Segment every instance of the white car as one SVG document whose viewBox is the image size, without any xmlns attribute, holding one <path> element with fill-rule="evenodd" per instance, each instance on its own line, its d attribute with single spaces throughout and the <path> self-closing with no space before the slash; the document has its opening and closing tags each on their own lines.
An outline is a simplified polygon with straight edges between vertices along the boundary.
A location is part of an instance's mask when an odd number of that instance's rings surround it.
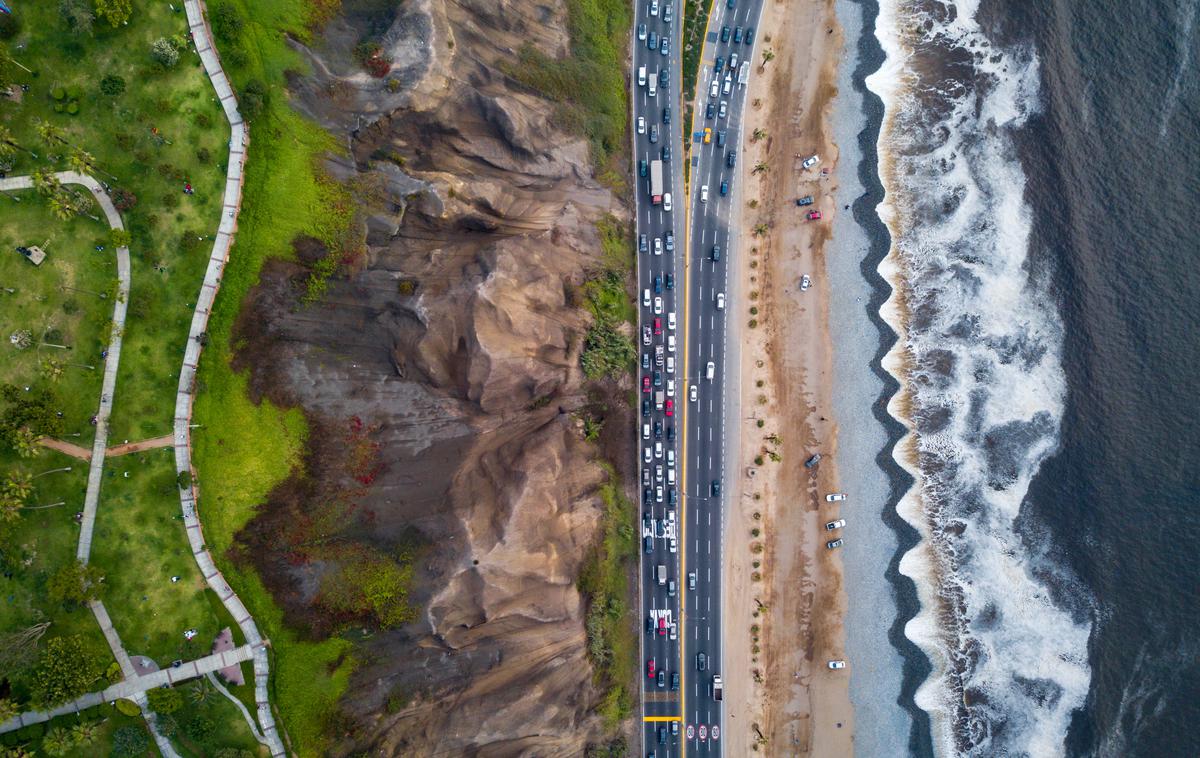
<svg viewBox="0 0 1200 758">
<path fill-rule="evenodd" d="M 700 195 L 700 202 L 707 202 L 708 198 L 709 190 L 708 185 L 702 185 Z"/>
<path fill-rule="evenodd" d="M 667 484 L 670 486 L 674 486 L 676 482 L 675 468 L 671 468 L 667 470 Z"/>
<path fill-rule="evenodd" d="M 725 304 L 725 297 L 724 293 L 717 293 L 716 298 L 716 306 L 717 310 L 724 310 Z"/>
<path fill-rule="evenodd" d="M 642 302 L 643 307 L 649 307 L 651 303 L 651 297 L 649 288 L 645 288 L 643 291 L 643 295 Z"/>
<path fill-rule="evenodd" d="M 675 352 L 675 335 L 668 335 L 667 340 L 667 347 L 669 352 Z"/>
<path fill-rule="evenodd" d="M 834 670 L 845 669 L 847 664 L 845 660 L 830 660 L 827 665 L 829 669 Z"/>
<path fill-rule="evenodd" d="M 663 312 L 663 301 L 661 297 L 654 297 L 654 311 L 655 315 L 661 315 Z"/>
<path fill-rule="evenodd" d="M 666 383 L 666 393 L 668 397 L 674 397 L 675 393 L 675 383 L 673 379 L 668 379 Z"/>
<path fill-rule="evenodd" d="M 668 315 L 668 329 L 674 331 L 676 328 L 676 313 L 671 311 Z"/>
<path fill-rule="evenodd" d="M 645 134 L 646 130 L 646 126 L 645 117 L 639 116 L 637 120 L 637 134 Z"/>
<path fill-rule="evenodd" d="M 666 452 L 666 459 L 669 471 L 674 467 L 675 463 L 675 454 L 673 448 L 668 448 Z"/>
<path fill-rule="evenodd" d="M 647 37 L 647 25 L 643 23 L 638 25 L 637 37 L 639 41 L 645 41 Z"/>
<path fill-rule="evenodd" d="M 847 496 L 845 493 L 831 493 L 827 494 L 825 498 L 827 502 L 838 502 L 846 500 Z"/>
<path fill-rule="evenodd" d="M 661 238 L 656 237 L 654 240 L 654 254 L 660 256 L 662 255 L 662 242 Z"/>
<path fill-rule="evenodd" d="M 732 73 L 727 73 L 723 81 L 722 90 L 723 95 L 728 95 L 731 93 L 732 81 Z"/>
<path fill-rule="evenodd" d="M 658 503 L 662 503 L 664 498 L 664 492 L 663 487 L 660 485 L 655 488 L 655 501 Z"/>
<path fill-rule="evenodd" d="M 669 541 L 670 553 L 677 553 L 677 541 L 675 538 L 671 538 Z"/>
<path fill-rule="evenodd" d="M 650 0 L 649 9 L 649 14 L 657 18 L 659 10 L 659 4 L 658 0 Z"/>
<path fill-rule="evenodd" d="M 675 360 L 673 356 L 667 356 L 666 361 L 666 369 L 669 374 L 675 374 Z"/>
<path fill-rule="evenodd" d="M 812 167 L 819 163 L 820 159 L 818 155 L 815 154 L 803 160 L 802 165 L 802 169 L 807 169 Z"/>
<path fill-rule="evenodd" d="M 669 628 L 669 639 L 673 641 L 677 639 L 677 624 L 671 624 Z"/>
<path fill-rule="evenodd" d="M 663 205 L 664 211 L 668 212 L 672 212 L 672 197 L 671 193 L 665 193 L 663 196 Z"/>
<path fill-rule="evenodd" d="M 804 274 L 801 279 L 800 286 L 801 291 L 807 291 L 811 285 L 811 280 L 809 274 Z"/>
<path fill-rule="evenodd" d="M 657 464 L 655 467 L 655 481 L 659 483 L 663 482 L 664 474 L 664 470 L 662 464 Z"/>
<path fill-rule="evenodd" d="M 714 99 L 718 97 L 720 86 L 720 81 L 714 77 L 710 88 L 709 97 Z"/>
<path fill-rule="evenodd" d="M 648 464 L 652 459 L 652 449 L 647 445 L 644 449 L 644 462 Z"/>
<path fill-rule="evenodd" d="M 650 440 L 651 428 L 648 422 L 643 424 L 643 432 L 642 436 L 644 440 Z"/>
<path fill-rule="evenodd" d="M 826 523 L 825 527 L 827 531 L 831 531 L 845 527 L 846 523 L 845 519 L 840 519 Z"/>
<path fill-rule="evenodd" d="M 689 392 L 689 397 L 691 402 L 698 402 L 698 389 L 697 385 L 691 385 Z"/>
<path fill-rule="evenodd" d="M 661 460 L 663 456 L 663 447 L 662 442 L 656 442 L 654 448 L 654 457 Z"/>
</svg>

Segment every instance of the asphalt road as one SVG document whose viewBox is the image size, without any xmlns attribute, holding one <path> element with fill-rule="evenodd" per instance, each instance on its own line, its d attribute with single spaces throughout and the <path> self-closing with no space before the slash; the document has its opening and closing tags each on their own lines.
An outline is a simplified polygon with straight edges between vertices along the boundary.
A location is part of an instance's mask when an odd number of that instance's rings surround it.
<svg viewBox="0 0 1200 758">
<path fill-rule="evenodd" d="M 650 536 L 650 552 L 643 551 L 641 587 L 643 668 L 641 678 L 644 754 L 667 758 L 689 752 L 720 755 L 721 742 L 712 738 L 724 728 L 722 711 L 712 692 L 713 676 L 722 673 L 721 578 L 724 513 L 722 498 L 727 495 L 726 408 L 736 385 L 727 380 L 727 366 L 736 366 L 736 351 L 727 348 L 726 314 L 745 312 L 729 300 L 718 308 L 718 297 L 729 291 L 728 268 L 740 242 L 730 231 L 738 226 L 736 168 L 728 165 L 728 154 L 740 148 L 746 86 L 737 84 L 738 71 L 730 67 L 731 54 L 750 62 L 750 76 L 755 75 L 754 40 L 733 41 L 737 28 L 757 27 L 762 0 L 736 0 L 732 10 L 726 0 L 714 1 L 697 84 L 695 130 L 712 129 L 710 142 L 693 141 L 690 197 L 683 198 L 678 42 L 681 37 L 680 7 L 675 7 L 671 24 L 664 22 L 665 2 L 653 16 L 651 0 L 638 0 L 634 23 L 633 88 L 634 160 L 637 173 L 637 235 L 646 235 L 647 252 L 638 252 L 640 322 L 638 338 L 643 362 L 638 381 L 651 380 L 638 428 L 643 540 Z M 672 160 L 665 164 L 664 190 L 672 194 L 672 211 L 651 201 L 648 178 L 640 177 L 640 162 L 660 158 L 663 145 L 669 146 Z M 650 98 L 648 86 L 638 86 L 638 70 L 645 65 L 648 79 L 664 67 L 670 72 L 670 83 Z M 649 34 L 669 35 L 668 56 L 649 48 Z M 655 402 L 660 388 L 675 406 L 670 417 Z M 675 251 L 666 250 L 667 231 L 675 235 Z M 651 125 L 658 125 L 658 143 L 650 143 Z M 672 507 L 671 490 L 676 489 L 682 502 Z M 717 96 L 709 97 L 713 78 L 719 82 Z M 664 106 L 671 109 L 671 124 L 664 125 Z M 722 42 L 722 27 L 729 26 L 729 41 Z M 662 255 L 656 254 L 656 237 L 663 240 Z M 724 59 L 721 71 L 714 69 L 717 55 Z M 655 677 L 648 675 L 649 660 L 654 659 Z M 679 424 L 682 410 L 686 410 L 686 430 Z M 661 345 L 664 361 L 659 367 L 656 354 Z M 680 691 L 674 691 L 674 674 L 679 674 Z M 669 350 L 668 338 L 675 336 L 676 350 Z M 715 111 L 710 119 L 705 112 L 710 101 Z M 669 329 L 671 314 L 675 314 L 676 330 Z M 660 565 L 668 584 L 659 584 Z M 639 118 L 644 119 L 645 133 L 639 133 Z M 638 39 L 644 23 L 647 39 Z M 682 234 L 690 218 L 689 235 Z M 649 499 L 642 489 L 649 482 Z M 665 286 L 672 275 L 674 287 Z"/>
<path fill-rule="evenodd" d="M 683 229 L 686 217 L 680 204 L 683 186 L 679 40 L 681 36 L 681 0 L 659 1 L 652 16 L 650 0 L 637 0 L 633 34 L 632 104 L 633 148 L 637 207 L 636 220 L 639 315 L 639 384 L 649 379 L 649 391 L 639 386 L 639 411 L 637 424 L 639 480 L 637 490 L 642 501 L 639 529 L 643 544 L 649 536 L 651 551 L 642 551 L 641 584 L 641 710 L 646 754 L 654 750 L 657 758 L 680 756 L 682 705 L 675 679 L 680 673 L 680 527 L 679 520 L 681 419 L 677 410 L 685 394 L 682 381 L 682 346 Z M 653 203 L 649 191 L 649 164 L 663 159 L 663 191 L 672 197 L 672 210 L 666 210 L 666 202 Z M 648 82 L 639 85 L 638 71 L 645 65 Z M 661 53 L 661 38 L 668 38 L 667 55 Z M 649 660 L 654 660 L 655 676 L 649 676 Z M 667 71 L 667 83 L 663 86 L 659 71 Z M 674 250 L 668 250 L 668 235 L 674 238 Z M 650 96 L 650 79 L 655 82 L 655 96 Z M 665 743 L 659 744 L 659 729 L 664 730 Z M 656 37 L 654 50 L 649 47 L 651 33 Z M 647 176 L 642 176 L 642 160 L 646 163 Z M 663 147 L 669 150 L 669 160 L 664 160 Z M 639 249 L 644 236 L 646 250 Z M 655 129 L 658 140 L 650 141 Z M 671 20 L 665 18 L 669 5 Z M 664 576 L 659 584 L 660 566 Z"/>
</svg>

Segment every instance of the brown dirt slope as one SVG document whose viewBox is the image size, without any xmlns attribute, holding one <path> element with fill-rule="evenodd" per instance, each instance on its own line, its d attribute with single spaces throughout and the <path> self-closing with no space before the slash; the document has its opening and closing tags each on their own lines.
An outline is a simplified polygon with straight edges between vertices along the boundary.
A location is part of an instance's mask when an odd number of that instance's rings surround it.
<svg viewBox="0 0 1200 758">
<path fill-rule="evenodd" d="M 583 624 L 584 603 L 574 583 L 595 536 L 600 512 L 595 488 L 607 477 L 572 412 L 589 403 L 577 357 L 589 317 L 575 302 L 575 287 L 599 264 L 600 248 L 593 222 L 604 213 L 625 213 L 593 179 L 585 141 L 553 128 L 552 105 L 516 88 L 498 69 L 527 41 L 556 56 L 567 51 L 562 3 L 410 0 L 389 19 L 347 12 L 331 24 L 319 48 L 305 49 L 317 74 L 291 81 L 296 106 L 348 141 L 353 159 L 329 162 L 330 173 L 350 183 L 369 210 L 360 217 L 367 255 L 332 280 L 327 294 L 311 306 L 298 305 L 310 263 L 325 252 L 315 240 L 297 240 L 298 263 L 272 263 L 245 303 L 239 324 L 240 364 L 250 370 L 252 391 L 304 408 L 313 428 L 306 470 L 281 486 L 240 538 L 241 558 L 254 562 L 294 623 L 321 635 L 349 621 L 320 604 L 340 556 L 363 549 L 418 554 L 414 601 L 422 609 L 416 621 L 363 640 L 356 654 L 361 664 L 344 699 L 338 754 L 368 750 L 377 755 L 578 755 L 601 734 Z M 382 24 L 399 89 L 360 71 L 350 52 L 365 32 Z M 341 545 L 331 560 L 305 560 L 307 545 L 323 540 Z"/>
</svg>

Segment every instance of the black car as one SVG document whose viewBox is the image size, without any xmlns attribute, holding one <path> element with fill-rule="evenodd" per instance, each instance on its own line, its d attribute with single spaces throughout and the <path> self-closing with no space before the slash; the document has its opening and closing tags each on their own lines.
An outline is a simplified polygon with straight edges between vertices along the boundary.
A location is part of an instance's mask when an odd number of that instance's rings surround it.
<svg viewBox="0 0 1200 758">
<path fill-rule="evenodd" d="M 643 494 L 644 504 L 648 505 L 652 503 L 653 497 L 653 493 L 649 487 L 644 487 Z"/>
<path fill-rule="evenodd" d="M 727 133 L 724 129 L 717 132 L 717 146 L 724 146 L 726 142 Z"/>
<path fill-rule="evenodd" d="M 720 262 L 720 245 L 714 245 L 712 249 L 711 256 L 711 260 L 714 262 Z"/>
<path fill-rule="evenodd" d="M 649 554 L 653 552 L 653 539 L 649 536 L 644 536 L 644 553 Z"/>
<path fill-rule="evenodd" d="M 646 630 L 647 634 L 653 634 L 655 629 L 655 623 L 653 617 L 647 617 L 646 622 Z M 649 539 L 648 537 L 645 539 Z"/>
<path fill-rule="evenodd" d="M 725 197 L 728 193 L 728 181 L 722 180 L 720 187 L 720 195 Z"/>
<path fill-rule="evenodd" d="M 674 506 L 677 502 L 677 493 L 676 489 L 672 487 L 668 491 L 668 501 L 669 505 Z"/>
<path fill-rule="evenodd" d="M 647 45 L 648 49 L 653 50 L 657 49 L 658 45 L 658 38 L 657 33 L 653 32 L 649 33 L 647 40 Z"/>
<path fill-rule="evenodd" d="M 753 41 L 754 27 L 746 27 L 744 38 L 744 43 L 747 45 L 752 45 Z"/>
<path fill-rule="evenodd" d="M 711 484 L 711 493 L 713 497 L 718 497 L 721 491 L 721 487 L 720 480 L 713 480 Z"/>
<path fill-rule="evenodd" d="M 669 75 L 669 71 L 664 68 L 659 71 L 659 84 L 661 88 L 666 89 L 669 85 L 670 78 Z"/>
<path fill-rule="evenodd" d="M 670 107 L 664 107 L 662 120 L 664 125 L 670 125 L 671 121 L 671 111 Z"/>
<path fill-rule="evenodd" d="M 653 373 L 653 385 L 656 387 L 662 387 L 662 375 L 660 371 L 656 370 Z"/>
<path fill-rule="evenodd" d="M 715 115 L 715 108 L 713 103 L 708 103 L 706 107 L 706 119 L 713 119 Z"/>
<path fill-rule="evenodd" d="M 671 159 L 671 149 L 669 145 L 664 145 L 661 150 L 661 157 L 664 162 L 669 162 Z"/>
<path fill-rule="evenodd" d="M 674 279 L 672 274 L 666 274 L 665 281 L 665 285 L 667 290 L 672 290 L 674 286 Z"/>
<path fill-rule="evenodd" d="M 661 275 L 656 275 L 654 279 L 654 291 L 656 295 L 662 293 L 662 284 L 663 284 Z"/>
<path fill-rule="evenodd" d="M 796 206 L 805 206 L 810 205 L 814 202 L 814 198 L 811 196 L 805 196 L 796 200 Z"/>
<path fill-rule="evenodd" d="M 667 740 L 667 726 L 660 726 L 658 730 L 658 740 L 659 744 L 666 744 Z"/>
<path fill-rule="evenodd" d="M 727 167 L 734 167 L 736 163 L 736 150 L 730 150 L 727 155 Z"/>
<path fill-rule="evenodd" d="M 680 676 L 678 672 L 672 672 L 671 679 L 671 690 L 676 692 L 679 688 L 680 680 Z"/>
<path fill-rule="evenodd" d="M 727 0 L 727 8 L 730 9 L 734 9 L 736 4 L 736 0 Z"/>
<path fill-rule="evenodd" d="M 663 425 L 661 421 L 654 421 L 654 435 L 655 439 L 661 439 L 663 435 Z"/>
<path fill-rule="evenodd" d="M 642 417 L 649 417 L 651 408 L 649 399 L 644 399 L 642 402 Z"/>
<path fill-rule="evenodd" d="M 648 163 L 645 159 L 639 160 L 639 175 L 642 177 L 646 177 L 648 174 Z"/>
<path fill-rule="evenodd" d="M 666 437 L 667 441 L 675 441 L 675 429 L 673 425 L 667 427 L 666 432 Z"/>
<path fill-rule="evenodd" d="M 724 69 L 724 64 L 725 60 L 723 56 L 718 56 L 715 60 L 714 73 L 718 76 Z"/>
<path fill-rule="evenodd" d="M 728 26 L 723 26 L 720 33 L 720 40 L 723 44 L 729 42 L 731 30 Z"/>
<path fill-rule="evenodd" d="M 740 27 L 736 27 L 734 31 L 733 40 L 735 44 L 742 42 L 743 34 L 743 29 Z"/>
</svg>

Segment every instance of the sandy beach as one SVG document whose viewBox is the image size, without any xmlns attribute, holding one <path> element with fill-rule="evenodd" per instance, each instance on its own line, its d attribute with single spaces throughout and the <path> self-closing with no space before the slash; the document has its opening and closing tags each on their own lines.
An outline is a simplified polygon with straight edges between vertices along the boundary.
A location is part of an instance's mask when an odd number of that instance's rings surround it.
<svg viewBox="0 0 1200 758">
<path fill-rule="evenodd" d="M 826 550 L 826 522 L 843 516 L 838 503 L 825 503 L 824 494 L 841 490 L 836 464 L 837 427 L 832 410 L 832 351 L 829 327 L 830 290 L 825 272 L 825 249 L 835 212 L 837 153 L 828 121 L 843 42 L 832 4 L 791 1 L 766 4 L 751 82 L 741 170 L 741 239 L 734 301 L 740 351 L 740 448 L 726 531 L 725 572 L 727 715 L 726 749 L 730 755 L 851 755 L 855 747 L 848 671 L 829 671 L 828 660 L 845 658 L 843 621 L 846 605 L 840 552 Z M 809 222 L 794 200 L 811 194 L 824 219 Z M 822 162 L 812 169 L 801 170 L 801 158 L 817 153 Z M 812 471 L 802 463 L 817 451 L 823 458 Z M 813 286 L 801 293 L 800 279 L 809 274 Z M 765 50 L 775 55 L 762 67 Z"/>
</svg>

